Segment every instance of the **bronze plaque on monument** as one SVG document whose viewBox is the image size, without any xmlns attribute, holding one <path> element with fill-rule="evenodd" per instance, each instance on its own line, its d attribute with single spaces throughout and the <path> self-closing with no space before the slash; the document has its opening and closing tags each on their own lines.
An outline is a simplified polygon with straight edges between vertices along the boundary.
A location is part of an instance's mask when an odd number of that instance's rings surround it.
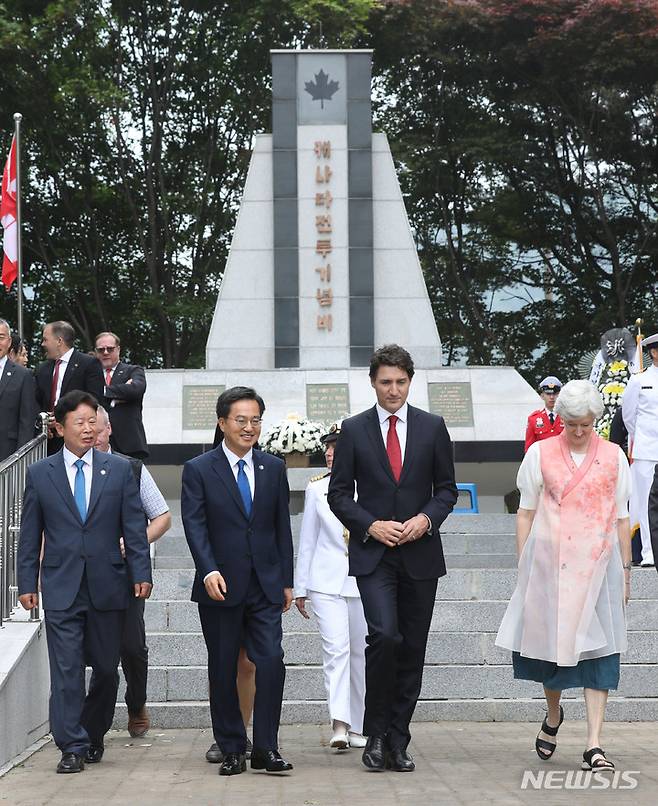
<svg viewBox="0 0 658 806">
<path fill-rule="evenodd" d="M 225 386 L 193 385 L 185 385 L 183 389 L 182 424 L 183 430 L 210 430 L 215 428 L 217 422 L 216 407 L 218 397 L 225 390 Z"/>
<path fill-rule="evenodd" d="M 429 409 L 431 413 L 441 415 L 448 427 L 473 427 L 474 423 L 471 388 L 470 382 L 436 382 L 428 384 Z"/>
<path fill-rule="evenodd" d="M 308 419 L 328 423 L 332 423 L 347 416 L 350 410 L 348 385 L 340 382 L 335 384 L 306 384 L 306 391 L 307 404 L 306 408 Z"/>
</svg>

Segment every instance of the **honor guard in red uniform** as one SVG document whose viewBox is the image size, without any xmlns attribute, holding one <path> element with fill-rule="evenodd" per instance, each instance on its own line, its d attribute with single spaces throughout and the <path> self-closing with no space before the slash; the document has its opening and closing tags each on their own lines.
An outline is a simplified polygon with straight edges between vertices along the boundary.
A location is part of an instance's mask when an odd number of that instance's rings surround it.
<svg viewBox="0 0 658 806">
<path fill-rule="evenodd" d="M 545 407 L 532 412 L 528 418 L 525 439 L 525 452 L 535 442 L 560 434 L 564 426 L 559 416 L 553 412 L 556 400 L 562 385 L 558 378 L 554 376 L 548 376 L 542 380 L 539 386 L 539 393 L 545 403 Z"/>
</svg>

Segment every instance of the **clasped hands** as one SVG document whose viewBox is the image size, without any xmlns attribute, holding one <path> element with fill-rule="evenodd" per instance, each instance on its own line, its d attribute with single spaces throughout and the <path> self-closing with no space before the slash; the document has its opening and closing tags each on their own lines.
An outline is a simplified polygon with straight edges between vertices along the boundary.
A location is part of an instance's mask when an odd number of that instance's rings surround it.
<svg viewBox="0 0 658 806">
<path fill-rule="evenodd" d="M 424 514 L 419 514 L 407 520 L 403 523 L 395 521 L 387 521 L 379 520 L 372 523 L 368 530 L 368 534 L 372 537 L 388 547 L 396 547 L 416 540 L 428 532 L 429 524 L 428 518 Z"/>
<path fill-rule="evenodd" d="M 204 582 L 204 586 L 209 597 L 215 601 L 225 601 L 227 590 L 226 582 L 220 572 L 216 571 L 209 574 Z M 283 588 L 284 600 L 282 608 L 282 612 L 286 612 L 290 609 L 293 599 L 293 592 L 292 588 Z"/>
</svg>

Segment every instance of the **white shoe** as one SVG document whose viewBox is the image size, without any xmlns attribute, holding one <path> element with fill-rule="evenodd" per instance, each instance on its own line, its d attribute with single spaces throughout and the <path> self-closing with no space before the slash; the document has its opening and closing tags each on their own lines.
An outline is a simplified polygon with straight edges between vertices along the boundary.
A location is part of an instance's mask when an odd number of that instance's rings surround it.
<svg viewBox="0 0 658 806">
<path fill-rule="evenodd" d="M 350 747 L 357 748 L 364 748 L 367 743 L 367 738 L 360 734 L 349 732 L 349 743 Z"/>
<path fill-rule="evenodd" d="M 654 567 L 655 565 L 653 557 L 650 558 L 644 559 L 643 559 L 640 564 L 641 567 Z"/>
<path fill-rule="evenodd" d="M 330 747 L 334 749 L 343 750 L 348 748 L 350 743 L 347 732 L 338 732 L 333 735 L 330 741 Z"/>
</svg>

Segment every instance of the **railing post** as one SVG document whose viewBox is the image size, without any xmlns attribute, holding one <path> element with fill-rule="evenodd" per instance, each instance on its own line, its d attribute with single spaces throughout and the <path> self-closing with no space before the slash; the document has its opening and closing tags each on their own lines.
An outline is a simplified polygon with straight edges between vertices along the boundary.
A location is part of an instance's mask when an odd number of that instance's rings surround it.
<svg viewBox="0 0 658 806">
<path fill-rule="evenodd" d="M 12 611 L 18 604 L 17 559 L 23 501 L 27 467 L 34 462 L 44 458 L 47 452 L 48 417 L 47 413 L 40 413 L 38 427 L 40 434 L 5 460 L 0 463 L 0 629 L 4 621 L 11 618 Z M 39 606 L 30 612 L 30 620 L 40 619 Z"/>
</svg>

